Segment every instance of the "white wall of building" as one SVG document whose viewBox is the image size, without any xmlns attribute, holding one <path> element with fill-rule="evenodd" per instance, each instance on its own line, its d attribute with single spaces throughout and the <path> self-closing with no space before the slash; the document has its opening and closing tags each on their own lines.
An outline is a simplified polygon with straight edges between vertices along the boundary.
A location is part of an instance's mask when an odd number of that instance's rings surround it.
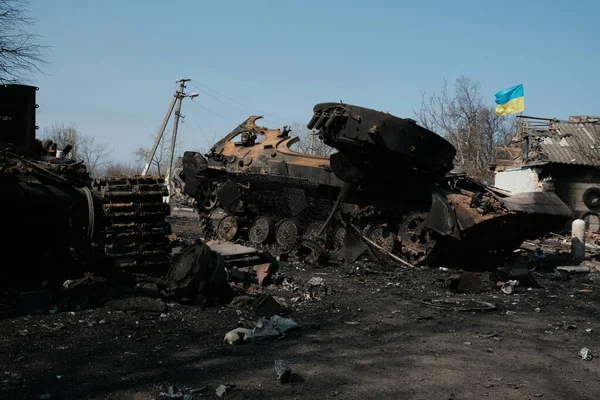
<svg viewBox="0 0 600 400">
<path fill-rule="evenodd" d="M 528 169 L 514 170 L 499 172 L 495 175 L 495 182 L 494 186 L 498 188 L 509 192 L 512 194 L 528 192 L 536 192 L 541 191 L 541 187 L 538 174 L 534 169 Z"/>
</svg>

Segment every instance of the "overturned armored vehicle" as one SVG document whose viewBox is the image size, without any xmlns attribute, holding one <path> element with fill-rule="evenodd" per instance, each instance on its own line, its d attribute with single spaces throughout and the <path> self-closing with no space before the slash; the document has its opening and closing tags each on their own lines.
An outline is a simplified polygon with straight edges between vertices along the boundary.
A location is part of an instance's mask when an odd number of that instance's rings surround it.
<svg viewBox="0 0 600 400">
<path fill-rule="evenodd" d="M 73 147 L 59 148 L 50 141 L 41 141 L 36 138 L 36 87 L 21 85 L 0 85 L 0 184 L 3 215 L 2 222 L 6 233 L 2 242 L 2 251 L 12 262 L 2 268 L 2 285 L 14 284 L 16 280 L 23 281 L 29 279 L 38 283 L 45 279 L 56 281 L 77 271 L 92 271 L 98 269 L 133 269 L 169 265 L 170 245 L 167 238 L 170 229 L 165 217 L 169 212 L 162 199 L 167 192 L 163 180 L 153 177 L 129 177 L 93 180 L 82 161 L 69 157 Z"/>
<path fill-rule="evenodd" d="M 452 172 L 455 149 L 448 141 L 410 120 L 362 107 L 338 103 L 321 103 L 314 106 L 314 114 L 307 127 L 315 132 L 324 143 L 337 151 L 328 158 L 295 152 L 292 148 L 298 138 L 290 136 L 288 128 L 272 130 L 256 125 L 257 116 L 251 117 L 214 145 L 206 156 L 193 152 L 185 152 L 181 174 L 185 193 L 192 197 L 201 217 L 206 236 L 230 240 L 242 235 L 256 244 L 274 241 L 283 246 L 290 246 L 308 238 L 309 247 L 327 249 L 331 255 L 352 260 L 360 253 L 361 244 L 367 243 L 400 261 L 414 265 L 427 263 L 442 255 L 445 263 L 457 254 L 462 260 L 515 250 L 525 239 L 538 237 L 562 225 L 572 212 L 552 193 L 531 193 L 509 196 L 496 192 L 462 174 Z"/>
</svg>

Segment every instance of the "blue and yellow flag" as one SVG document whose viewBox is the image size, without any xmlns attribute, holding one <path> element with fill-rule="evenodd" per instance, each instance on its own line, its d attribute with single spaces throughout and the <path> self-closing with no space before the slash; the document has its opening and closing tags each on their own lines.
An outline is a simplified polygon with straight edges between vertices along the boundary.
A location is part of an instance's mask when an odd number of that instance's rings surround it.
<svg viewBox="0 0 600 400">
<path fill-rule="evenodd" d="M 523 84 L 519 84 L 503 91 L 498 92 L 495 94 L 496 110 L 496 115 L 498 116 L 507 115 L 524 111 L 525 109 Z"/>
</svg>

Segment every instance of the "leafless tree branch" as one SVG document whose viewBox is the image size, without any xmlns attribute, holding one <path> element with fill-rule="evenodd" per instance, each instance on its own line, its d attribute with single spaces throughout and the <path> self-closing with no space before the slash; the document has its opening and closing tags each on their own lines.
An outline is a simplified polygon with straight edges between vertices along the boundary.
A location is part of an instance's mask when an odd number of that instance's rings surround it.
<svg viewBox="0 0 600 400">
<path fill-rule="evenodd" d="M 67 145 L 71 145 L 72 149 L 66 157 L 76 160 L 83 160 L 90 174 L 95 177 L 101 173 L 103 168 L 108 164 L 108 158 L 111 151 L 108 146 L 108 143 L 104 143 L 96 142 L 94 137 L 83 135 L 73 124 L 67 125 L 62 123 L 58 124 L 54 124 L 47 128 L 41 136 L 41 140 L 50 140 L 56 144 L 58 150 L 63 150 Z"/>
<path fill-rule="evenodd" d="M 303 124 L 296 122 L 291 125 L 291 136 L 298 136 L 300 140 L 292 145 L 292 149 L 300 153 L 321 156 L 330 156 L 334 151 L 334 149 L 324 143 L 312 132 Z"/>
<path fill-rule="evenodd" d="M 27 14 L 28 0 L 0 0 L 0 83 L 14 83 L 25 80 L 27 76 L 37 72 L 42 72 L 41 67 L 47 64 L 46 57 L 47 47 L 40 44 L 41 36 L 29 33 L 28 30 L 37 22 Z"/>
<path fill-rule="evenodd" d="M 427 96 L 423 91 L 420 109 L 413 111 L 420 124 L 444 137 L 456 148 L 455 167 L 480 180 L 492 179 L 490 168 L 497 156 L 497 148 L 508 144 L 514 131 L 514 117 L 505 117 L 495 116 L 495 108 L 487 106 L 480 93 L 480 84 L 466 77 L 461 76 L 455 80 L 453 91 L 450 90 L 446 79 L 443 80 L 441 91 Z"/>
<path fill-rule="evenodd" d="M 171 135 L 169 132 L 165 132 L 157 148 L 151 163 L 149 173 L 153 173 L 159 176 L 166 175 L 167 170 L 170 146 Z M 145 165 L 151 152 L 152 145 L 148 146 L 142 146 L 136 149 L 133 153 L 134 158 Z M 180 139 L 175 143 L 174 158 L 173 163 L 175 168 L 177 160 L 182 154 L 182 147 L 183 143 Z M 155 138 L 153 134 L 149 143 L 153 144 Z"/>
<path fill-rule="evenodd" d="M 142 168 L 137 164 L 128 163 L 120 162 L 109 162 L 103 170 L 103 177 L 111 177 L 134 176 L 140 174 Z"/>
</svg>

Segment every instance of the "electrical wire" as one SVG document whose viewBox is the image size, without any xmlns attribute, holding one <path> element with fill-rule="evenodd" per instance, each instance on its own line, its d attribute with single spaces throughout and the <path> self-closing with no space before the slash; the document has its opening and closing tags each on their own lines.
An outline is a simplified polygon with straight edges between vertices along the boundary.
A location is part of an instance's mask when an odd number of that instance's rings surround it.
<svg viewBox="0 0 600 400">
<path fill-rule="evenodd" d="M 239 105 L 255 111 L 261 114 L 265 114 L 263 112 L 253 107 L 251 107 L 232 98 L 222 94 L 213 89 L 205 85 L 200 83 L 196 84 L 192 82 L 192 85 L 201 90 L 198 86 L 199 85 L 213 92 L 218 95 L 223 97 Z"/>
<path fill-rule="evenodd" d="M 194 108 L 192 108 L 192 110 L 197 127 L 199 132 L 204 136 L 206 136 L 205 132 L 203 130 L 200 125 L 199 120 L 196 113 L 196 109 Z"/>
<path fill-rule="evenodd" d="M 253 107 L 247 105 L 234 99 L 219 92 L 211 88 L 204 84 L 200 83 L 197 84 L 191 81 L 190 84 L 200 91 L 206 94 L 214 99 L 231 108 L 246 115 L 249 114 L 222 101 L 211 95 L 198 86 L 199 85 L 222 97 L 231 101 L 243 107 L 245 107 L 258 113 L 258 114 L 275 118 L 281 121 L 285 120 L 273 114 L 262 111 Z M 276 123 L 275 122 L 264 117 L 264 121 Z"/>
<path fill-rule="evenodd" d="M 211 110 L 199 103 L 195 101 L 192 101 L 192 103 L 197 105 L 202 108 L 227 122 L 231 123 L 237 126 L 240 123 L 234 122 Z"/>
<path fill-rule="evenodd" d="M 248 113 L 230 105 L 207 92 L 198 87 L 197 88 L 198 90 L 224 105 L 246 116 L 248 116 Z"/>
<path fill-rule="evenodd" d="M 212 143 L 208 143 L 209 139 L 207 133 L 202 129 L 197 116 L 195 108 L 192 108 L 192 111 L 197 128 L 204 140 L 204 141 L 206 145 L 207 142 L 209 147 L 213 144 Z M 194 144 L 195 148 L 199 149 L 203 147 L 198 142 L 194 140 Z"/>
</svg>

